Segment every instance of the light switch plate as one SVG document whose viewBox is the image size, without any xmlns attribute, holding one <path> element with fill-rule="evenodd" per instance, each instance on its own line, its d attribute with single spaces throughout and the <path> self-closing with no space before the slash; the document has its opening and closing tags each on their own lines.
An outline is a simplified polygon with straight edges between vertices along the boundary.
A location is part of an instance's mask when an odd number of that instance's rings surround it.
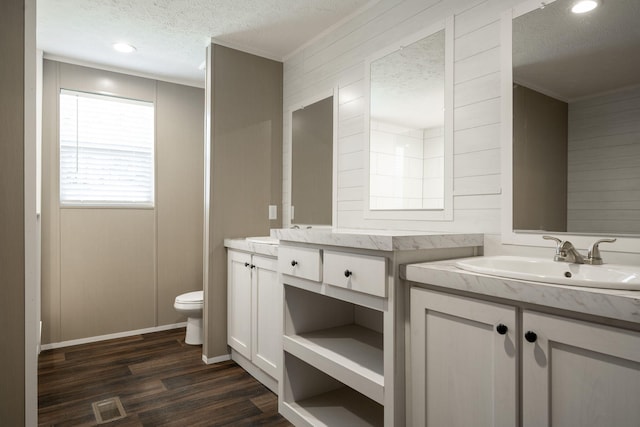
<svg viewBox="0 0 640 427">
<path fill-rule="evenodd" d="M 277 205 L 269 205 L 269 220 L 276 220 L 277 218 Z"/>
</svg>

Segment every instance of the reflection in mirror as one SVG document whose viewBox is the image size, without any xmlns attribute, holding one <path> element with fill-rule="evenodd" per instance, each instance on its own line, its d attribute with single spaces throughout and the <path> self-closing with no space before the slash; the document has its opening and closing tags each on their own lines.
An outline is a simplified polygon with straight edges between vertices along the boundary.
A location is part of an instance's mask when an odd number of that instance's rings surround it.
<svg viewBox="0 0 640 427">
<path fill-rule="evenodd" d="M 421 209 L 444 210 L 445 166 L 444 158 L 445 148 L 444 126 L 445 120 L 445 31 L 441 30 L 371 62 L 370 67 L 369 192 L 370 210 L 408 210 Z"/>
<path fill-rule="evenodd" d="M 332 96 L 292 112 L 292 131 L 291 220 L 292 224 L 319 225 L 332 225 L 333 167 L 333 98 Z"/>
<path fill-rule="evenodd" d="M 557 0 L 513 19 L 513 228 L 519 230 L 539 230 L 559 232 L 596 234 L 640 234 L 640 54 L 640 2 L 633 0 L 602 1 L 593 11 L 579 15 L 570 12 L 574 1 Z"/>
</svg>

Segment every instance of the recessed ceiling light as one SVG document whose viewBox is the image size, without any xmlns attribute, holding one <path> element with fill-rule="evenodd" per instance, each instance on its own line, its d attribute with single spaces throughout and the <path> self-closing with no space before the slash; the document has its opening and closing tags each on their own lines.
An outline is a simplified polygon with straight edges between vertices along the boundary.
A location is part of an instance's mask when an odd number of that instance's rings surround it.
<svg viewBox="0 0 640 427">
<path fill-rule="evenodd" d="M 116 51 L 124 53 L 130 53 L 136 51 L 135 47 L 127 43 L 119 42 L 120 43 L 115 43 L 114 42 L 113 47 Z"/>
<path fill-rule="evenodd" d="M 573 13 L 580 14 L 585 13 L 591 11 L 597 7 L 598 5 L 598 1 L 594 0 L 581 0 L 577 2 L 572 6 L 571 10 Z"/>
</svg>

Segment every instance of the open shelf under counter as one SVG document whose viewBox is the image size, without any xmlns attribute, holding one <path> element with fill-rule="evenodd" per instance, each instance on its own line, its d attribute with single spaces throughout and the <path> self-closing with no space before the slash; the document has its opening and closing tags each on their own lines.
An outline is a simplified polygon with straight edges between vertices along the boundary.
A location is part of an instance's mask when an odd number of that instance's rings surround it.
<svg viewBox="0 0 640 427">
<path fill-rule="evenodd" d="M 285 335 L 283 339 L 284 350 L 307 362 L 322 371 L 328 374 L 380 404 L 384 404 L 384 367 L 383 334 L 356 324 L 350 324 L 301 334 Z"/>
<path fill-rule="evenodd" d="M 296 425 L 304 423 L 309 426 L 347 426 L 351 427 L 368 426 L 384 426 L 384 408 L 357 392 L 347 387 L 344 387 L 299 401 L 291 402 L 283 402 L 281 409 L 290 420 L 297 420 Z"/>
</svg>

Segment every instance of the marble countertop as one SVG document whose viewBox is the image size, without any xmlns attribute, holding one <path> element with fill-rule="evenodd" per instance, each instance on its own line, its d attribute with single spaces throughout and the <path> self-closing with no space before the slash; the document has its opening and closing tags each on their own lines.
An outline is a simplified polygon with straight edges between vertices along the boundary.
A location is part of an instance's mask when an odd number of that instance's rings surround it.
<svg viewBox="0 0 640 427">
<path fill-rule="evenodd" d="M 463 270 L 455 266 L 456 260 L 441 261 L 406 265 L 401 272 L 401 277 L 410 281 L 489 296 L 587 314 L 636 323 L 640 323 L 640 291 L 605 289 L 549 284 L 490 276 Z"/>
<path fill-rule="evenodd" d="M 325 245 L 363 249 L 369 249 L 385 251 L 394 251 L 428 249 L 455 248 L 459 247 L 484 246 L 484 234 L 478 233 L 415 232 L 407 231 L 373 230 L 342 230 L 320 229 L 273 229 L 270 234 L 283 241 Z"/>
<path fill-rule="evenodd" d="M 235 238 L 231 239 L 224 239 L 224 244 L 227 248 L 239 250 L 263 255 L 277 257 L 278 251 L 278 245 L 269 244 L 252 242 L 249 241 L 244 238 Z"/>
</svg>

